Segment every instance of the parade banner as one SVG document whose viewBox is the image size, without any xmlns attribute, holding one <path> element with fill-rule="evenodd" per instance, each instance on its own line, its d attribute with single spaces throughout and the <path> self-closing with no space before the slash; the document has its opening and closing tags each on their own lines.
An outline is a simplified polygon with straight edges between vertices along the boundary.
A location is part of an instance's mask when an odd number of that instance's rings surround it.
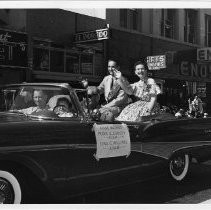
<svg viewBox="0 0 211 210">
<path fill-rule="evenodd" d="M 100 125 L 94 124 L 93 128 L 95 132 L 97 146 L 97 150 L 95 156 L 98 161 L 101 158 L 106 158 L 122 156 L 129 156 L 129 155 L 131 151 L 131 146 L 130 137 L 127 125 L 125 124 L 106 124 Z"/>
</svg>

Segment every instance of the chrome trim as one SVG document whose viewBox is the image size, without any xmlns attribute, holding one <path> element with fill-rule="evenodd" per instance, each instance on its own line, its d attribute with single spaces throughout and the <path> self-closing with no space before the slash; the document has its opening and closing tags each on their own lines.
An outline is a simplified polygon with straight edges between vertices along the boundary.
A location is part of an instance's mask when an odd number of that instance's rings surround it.
<svg viewBox="0 0 211 210">
<path fill-rule="evenodd" d="M 52 180 L 57 181 L 68 181 L 80 178 L 90 177 L 97 176 L 105 175 L 107 174 L 114 173 L 127 170 L 136 169 L 141 167 L 141 163 L 140 165 L 136 165 L 123 168 L 110 170 L 108 171 L 100 172 L 96 173 L 92 173 L 80 175 L 71 177 L 63 178 L 55 178 Z M 151 163 L 153 164 L 149 164 L 151 165 L 155 165 L 155 163 Z"/>
<path fill-rule="evenodd" d="M 206 141 L 198 142 L 200 141 L 196 142 L 146 142 L 148 143 L 142 142 L 135 142 L 131 144 L 131 151 L 150 155 L 162 158 L 167 159 L 174 153 L 180 150 L 192 148 L 196 147 L 211 146 L 211 142 L 210 141 Z M 96 149 L 96 144 L 56 144 L 52 145 L 38 145 L 18 146 L 12 146 L 0 147 L 0 153 L 20 152 L 33 151 L 44 151 L 53 150 L 58 149 L 56 150 L 71 149 L 75 149 L 73 150 L 80 149 Z M 165 156 L 166 155 L 156 154 L 156 152 L 150 152 L 144 151 L 144 146 L 150 144 L 154 144 L 154 145 L 159 147 L 161 143 L 161 147 L 167 144 L 171 144 L 172 146 L 168 153 L 172 154 L 171 155 Z M 197 143 L 194 145 L 183 145 L 186 144 L 190 144 L 192 143 Z M 184 144 L 180 146 L 178 144 Z M 175 145 L 178 148 L 174 148 Z"/>
</svg>

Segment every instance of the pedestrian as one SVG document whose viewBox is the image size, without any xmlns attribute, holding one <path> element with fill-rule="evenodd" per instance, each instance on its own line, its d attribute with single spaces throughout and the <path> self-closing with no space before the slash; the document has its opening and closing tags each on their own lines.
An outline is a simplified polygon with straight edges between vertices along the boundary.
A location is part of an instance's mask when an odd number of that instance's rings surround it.
<svg viewBox="0 0 211 210">
<path fill-rule="evenodd" d="M 188 112 L 191 116 L 193 113 L 193 106 L 192 102 L 193 98 L 191 95 L 188 99 Z"/>
<path fill-rule="evenodd" d="M 196 94 L 193 101 L 192 100 L 192 105 L 194 113 L 194 116 L 195 118 L 199 117 L 203 115 L 203 106 L 202 101 L 198 95 Z"/>
</svg>

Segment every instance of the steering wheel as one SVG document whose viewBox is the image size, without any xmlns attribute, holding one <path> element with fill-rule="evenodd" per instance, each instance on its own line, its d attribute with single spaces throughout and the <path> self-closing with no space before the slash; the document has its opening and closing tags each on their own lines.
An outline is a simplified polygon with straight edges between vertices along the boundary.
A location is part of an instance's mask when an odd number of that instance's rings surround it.
<svg viewBox="0 0 211 210">
<path fill-rule="evenodd" d="M 69 112 L 69 110 L 66 106 L 62 105 L 57 105 L 59 106 L 55 106 L 53 110 L 54 113 L 58 115 L 66 112 Z"/>
</svg>

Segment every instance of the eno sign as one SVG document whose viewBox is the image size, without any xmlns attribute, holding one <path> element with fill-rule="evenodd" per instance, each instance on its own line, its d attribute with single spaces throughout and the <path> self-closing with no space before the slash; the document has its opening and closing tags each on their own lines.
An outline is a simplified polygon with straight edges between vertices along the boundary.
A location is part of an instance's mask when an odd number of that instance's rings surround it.
<svg viewBox="0 0 211 210">
<path fill-rule="evenodd" d="M 74 41 L 75 43 L 88 42 L 92 41 L 108 39 L 109 37 L 109 29 L 107 28 L 103 29 L 101 29 L 93 31 L 89 31 L 75 34 L 74 37 Z"/>
<path fill-rule="evenodd" d="M 202 49 L 197 49 L 197 61 L 211 61 L 211 48 L 200 48 Z"/>
<path fill-rule="evenodd" d="M 166 55 L 160 55 L 156 56 L 149 56 L 147 57 L 147 61 L 148 69 L 151 70 L 158 70 L 164 68 L 166 68 Z"/>
</svg>

